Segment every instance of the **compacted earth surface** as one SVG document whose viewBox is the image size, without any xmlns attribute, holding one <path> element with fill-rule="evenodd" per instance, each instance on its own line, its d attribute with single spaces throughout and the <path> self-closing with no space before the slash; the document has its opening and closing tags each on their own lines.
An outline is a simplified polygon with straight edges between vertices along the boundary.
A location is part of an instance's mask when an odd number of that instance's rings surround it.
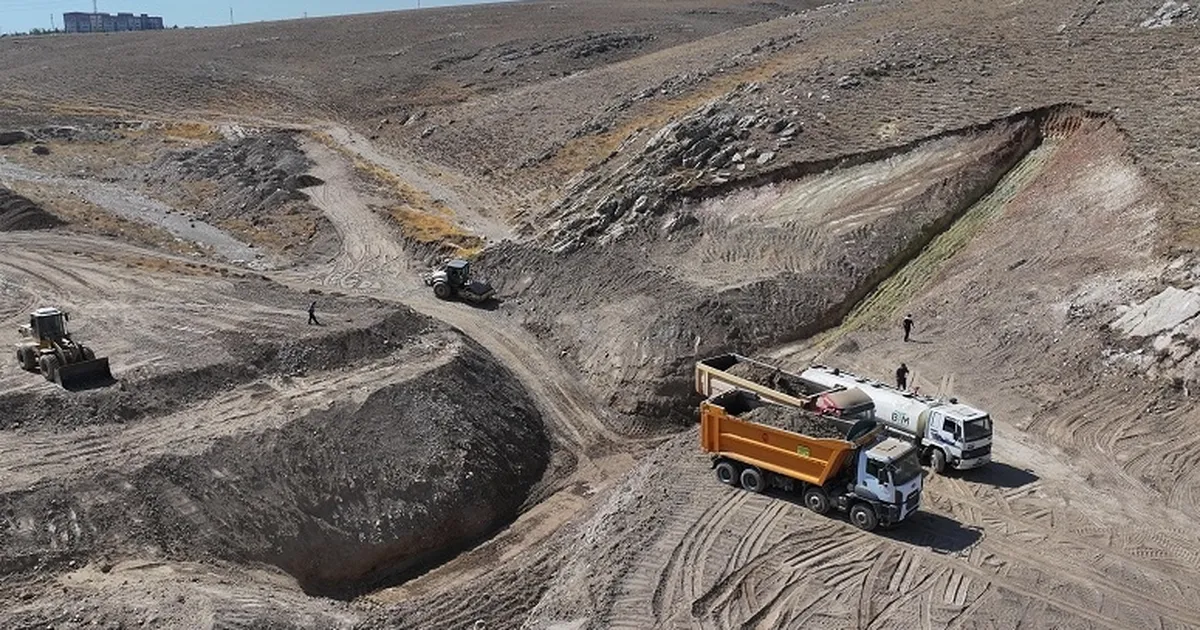
<svg viewBox="0 0 1200 630">
<path fill-rule="evenodd" d="M 1196 531 L 1200 409 L 1200 134 L 1200 8 L 1158 0 L 1027 2 L 971 6 L 946 1 L 541 0 L 177 31 L 0 38 L 0 327 L 11 336 L 43 305 L 68 310 L 70 333 L 110 361 L 114 381 L 67 391 L 9 357 L 0 366 L 0 627 L 345 628 L 1200 628 L 1200 532 Z M 867 533 L 779 493 L 754 494 L 719 484 L 698 444 L 694 362 L 726 351 L 752 356 L 794 372 L 815 361 L 885 380 L 904 361 L 914 388 L 988 410 L 996 428 L 992 463 L 973 471 L 926 475 L 921 511 L 897 528 Z M 465 258 L 497 294 L 485 303 L 437 299 L 421 277 L 448 258 Z M 758 421 L 796 427 L 797 417 L 764 407 Z M 898 324 L 908 314 L 916 325 L 907 343 Z"/>
</svg>

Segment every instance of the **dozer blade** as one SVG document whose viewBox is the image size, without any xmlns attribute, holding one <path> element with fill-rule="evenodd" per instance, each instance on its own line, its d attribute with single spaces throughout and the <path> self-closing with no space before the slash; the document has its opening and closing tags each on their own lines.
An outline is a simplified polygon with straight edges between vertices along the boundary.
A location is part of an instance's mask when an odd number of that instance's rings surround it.
<svg viewBox="0 0 1200 630">
<path fill-rule="evenodd" d="M 110 369 L 108 357 L 103 357 L 92 360 L 61 366 L 56 370 L 55 381 L 65 389 L 74 389 L 92 385 L 111 382 L 113 378 Z"/>
</svg>

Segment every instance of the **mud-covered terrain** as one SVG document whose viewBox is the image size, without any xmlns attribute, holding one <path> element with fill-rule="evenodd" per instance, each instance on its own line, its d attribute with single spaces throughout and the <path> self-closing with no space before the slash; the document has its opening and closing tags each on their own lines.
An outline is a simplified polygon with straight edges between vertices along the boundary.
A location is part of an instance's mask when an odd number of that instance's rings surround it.
<svg viewBox="0 0 1200 630">
<path fill-rule="evenodd" d="M 591 628 L 1200 627 L 1194 465 L 1200 305 L 1199 145 L 1194 127 L 1200 33 L 1194 6 L 1154 0 L 960 5 L 942 0 L 786 2 L 584 0 L 509 3 L 151 33 L 0 39 L 0 328 L 11 333 L 40 305 L 68 309 L 72 333 L 111 361 L 115 384 L 69 392 L 6 359 L 0 378 L 0 627 Z M 698 443 L 694 361 L 727 351 L 762 358 L 795 373 L 814 360 L 881 379 L 906 362 L 912 387 L 988 410 L 996 427 L 992 463 L 975 471 L 926 476 L 920 512 L 894 529 L 862 533 L 839 515 L 818 516 L 784 493 L 754 494 L 719 483 Z M 443 256 L 463 256 L 498 289 L 498 300 L 478 305 L 436 298 L 420 278 Z M 751 419 L 816 431 L 764 406 Z M 903 342 L 899 320 L 913 314 L 913 341 Z M 774 372 L 748 369 L 742 376 L 770 384 Z"/>
</svg>

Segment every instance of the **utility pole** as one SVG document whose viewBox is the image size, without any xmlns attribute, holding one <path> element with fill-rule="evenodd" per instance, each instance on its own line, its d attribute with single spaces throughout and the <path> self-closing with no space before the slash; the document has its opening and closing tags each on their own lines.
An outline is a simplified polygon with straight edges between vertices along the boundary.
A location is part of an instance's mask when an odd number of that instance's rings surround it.
<svg viewBox="0 0 1200 630">
<path fill-rule="evenodd" d="M 233 25 L 234 23 L 234 13 L 232 5 L 230 8 L 230 24 Z"/>
<path fill-rule="evenodd" d="M 98 14 L 97 0 L 93 0 L 93 14 Z"/>
<path fill-rule="evenodd" d="M 51 26 L 52 24 L 51 32 L 55 32 L 57 30 L 56 28 L 55 17 L 53 13 L 50 14 L 51 20 Z"/>
</svg>

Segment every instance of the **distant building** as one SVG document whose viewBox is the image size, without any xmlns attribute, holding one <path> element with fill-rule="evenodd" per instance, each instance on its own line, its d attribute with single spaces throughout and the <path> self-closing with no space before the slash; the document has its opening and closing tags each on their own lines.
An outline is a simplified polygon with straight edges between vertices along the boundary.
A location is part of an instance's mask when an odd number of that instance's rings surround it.
<svg viewBox="0 0 1200 630">
<path fill-rule="evenodd" d="M 155 30 L 164 30 L 163 17 L 151 16 L 145 14 L 137 15 L 130 13 L 117 13 L 116 15 L 104 13 L 68 12 L 63 14 L 64 31 L 70 33 L 107 32 Z"/>
</svg>

